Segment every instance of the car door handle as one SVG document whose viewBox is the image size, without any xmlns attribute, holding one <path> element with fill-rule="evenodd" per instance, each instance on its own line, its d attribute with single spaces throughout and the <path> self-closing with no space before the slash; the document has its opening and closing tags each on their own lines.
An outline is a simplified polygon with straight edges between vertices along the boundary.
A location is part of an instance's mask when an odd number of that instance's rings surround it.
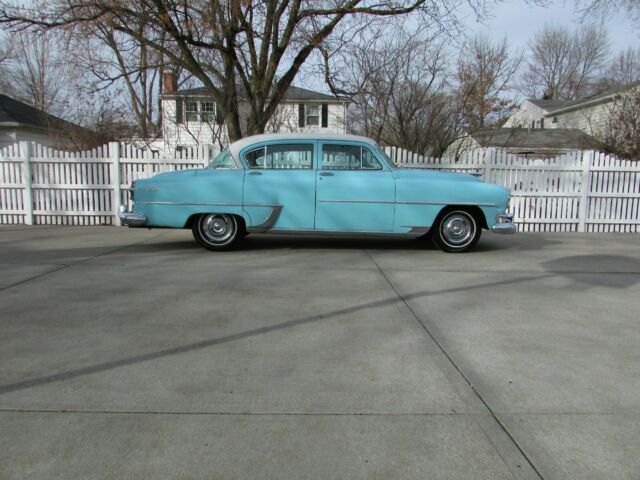
<svg viewBox="0 0 640 480">
<path fill-rule="evenodd" d="M 249 175 L 263 175 L 263 173 L 258 171 L 252 171 L 247 174 Z"/>
<path fill-rule="evenodd" d="M 334 176 L 334 174 L 330 172 L 322 172 L 321 171 L 320 176 Z"/>
</svg>

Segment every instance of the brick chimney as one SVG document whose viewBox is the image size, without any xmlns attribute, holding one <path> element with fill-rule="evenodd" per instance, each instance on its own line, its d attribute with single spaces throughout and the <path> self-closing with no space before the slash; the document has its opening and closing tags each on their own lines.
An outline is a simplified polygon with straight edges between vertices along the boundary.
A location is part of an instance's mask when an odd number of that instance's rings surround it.
<svg viewBox="0 0 640 480">
<path fill-rule="evenodd" d="M 171 94 L 176 92 L 177 88 L 177 80 L 175 72 L 165 72 L 163 75 L 163 94 Z"/>
</svg>

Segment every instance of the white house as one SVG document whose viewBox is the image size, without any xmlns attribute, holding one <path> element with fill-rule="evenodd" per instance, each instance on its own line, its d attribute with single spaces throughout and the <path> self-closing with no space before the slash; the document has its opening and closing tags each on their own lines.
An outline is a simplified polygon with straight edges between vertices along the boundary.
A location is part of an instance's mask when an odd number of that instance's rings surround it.
<svg viewBox="0 0 640 480">
<path fill-rule="evenodd" d="M 205 87 L 174 91 L 172 79 L 166 79 L 164 92 L 161 97 L 162 105 L 162 147 L 156 141 L 151 148 L 161 148 L 167 152 L 178 151 L 187 147 L 211 144 L 217 150 L 228 143 L 227 130 L 222 116 L 217 110 L 216 104 L 207 93 Z M 273 133 L 308 132 L 345 133 L 346 103 L 336 97 L 298 87 L 291 86 L 288 90 L 284 99 L 267 126 L 266 131 Z M 241 96 L 240 105 L 241 121 L 247 117 L 249 112 L 248 106 Z"/>
<path fill-rule="evenodd" d="M 637 83 L 629 87 L 612 89 L 606 92 L 576 100 L 542 100 L 530 99 L 523 101 L 519 108 L 507 121 L 502 127 L 507 128 L 515 128 L 550 129 L 560 128 L 565 129 L 577 129 L 596 137 L 601 137 L 613 108 L 626 92 L 632 89 L 639 88 Z"/>
<path fill-rule="evenodd" d="M 0 147 L 23 141 L 35 142 L 47 146 L 58 146 L 69 143 L 70 138 L 82 133 L 87 133 L 88 131 L 79 126 L 66 121 L 5 95 L 0 94 Z"/>
</svg>

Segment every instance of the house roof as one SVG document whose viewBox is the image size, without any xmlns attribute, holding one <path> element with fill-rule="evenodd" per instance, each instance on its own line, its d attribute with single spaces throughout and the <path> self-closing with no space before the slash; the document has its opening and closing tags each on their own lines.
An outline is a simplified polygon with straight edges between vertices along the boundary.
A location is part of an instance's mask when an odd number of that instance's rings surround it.
<svg viewBox="0 0 640 480">
<path fill-rule="evenodd" d="M 550 111 L 554 109 L 562 106 L 568 102 L 565 100 L 555 100 L 533 99 L 528 99 L 527 101 L 533 104 L 546 111 Z"/>
<path fill-rule="evenodd" d="M 577 129 L 565 129 L 561 128 L 553 129 L 502 128 L 495 129 L 484 129 L 473 132 L 469 135 L 483 147 L 530 149 L 540 150 L 547 149 L 572 149 L 597 148 L 601 145 L 595 138 Z"/>
<path fill-rule="evenodd" d="M 290 86 L 285 95 L 285 100 L 292 101 L 324 101 L 339 102 L 340 99 L 331 95 L 326 94 L 306 89 L 300 87 Z M 200 87 L 190 89 L 180 90 L 170 94 L 163 94 L 163 96 L 168 97 L 182 96 L 186 97 L 191 96 L 210 96 L 208 90 L 204 87 Z M 238 94 L 241 99 L 246 99 L 247 97 L 245 90 L 243 88 L 239 88 Z"/>
<path fill-rule="evenodd" d="M 26 128 L 38 130 L 50 130 L 65 131 L 71 129 L 80 129 L 81 127 L 65 120 L 42 111 L 29 105 L 2 94 L 0 94 L 0 127 L 9 128 Z"/>
<path fill-rule="evenodd" d="M 546 111 L 545 116 L 551 116 L 562 112 L 574 110 L 584 107 L 606 102 L 615 98 L 618 94 L 636 87 L 640 86 L 640 82 L 635 82 L 631 84 L 623 86 L 616 86 L 599 93 L 586 97 L 574 100 L 548 100 L 528 99 L 529 102 Z"/>
</svg>

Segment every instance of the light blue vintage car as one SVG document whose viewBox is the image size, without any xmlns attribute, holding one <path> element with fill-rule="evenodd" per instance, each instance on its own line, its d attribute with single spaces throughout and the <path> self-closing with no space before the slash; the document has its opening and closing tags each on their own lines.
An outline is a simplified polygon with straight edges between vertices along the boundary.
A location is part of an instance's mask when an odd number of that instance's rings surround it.
<svg viewBox="0 0 640 480">
<path fill-rule="evenodd" d="M 248 233 L 274 233 L 328 235 L 384 235 L 431 238 L 437 247 L 449 252 L 463 252 L 476 244 L 483 228 L 499 233 L 514 233 L 516 228 L 508 211 L 509 191 L 503 187 L 485 183 L 470 175 L 397 167 L 372 139 L 349 135 L 294 134 L 274 134 L 248 137 L 234 143 L 218 155 L 206 168 L 159 174 L 149 179 L 137 180 L 132 186 L 133 209 L 120 208 L 121 223 L 134 227 L 165 228 L 190 228 L 199 245 L 212 250 L 222 250 L 230 247 Z"/>
</svg>

